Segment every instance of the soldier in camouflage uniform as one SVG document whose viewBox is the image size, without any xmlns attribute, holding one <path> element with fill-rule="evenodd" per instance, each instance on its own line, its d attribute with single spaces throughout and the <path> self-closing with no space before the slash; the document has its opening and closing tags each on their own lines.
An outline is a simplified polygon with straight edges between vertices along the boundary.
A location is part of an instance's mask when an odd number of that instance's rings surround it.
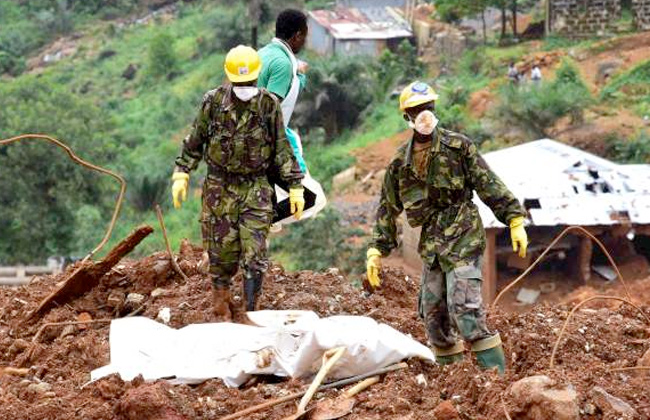
<svg viewBox="0 0 650 420">
<path fill-rule="evenodd" d="M 381 256 L 387 256 L 397 245 L 396 219 L 403 210 L 411 227 L 423 227 L 418 248 L 424 264 L 419 299 L 419 313 L 426 325 L 429 340 L 440 364 L 447 364 L 462 359 L 464 347 L 457 335 L 470 344 L 480 365 L 485 368 L 497 367 L 502 374 L 505 369 L 505 360 L 499 334 L 488 330 L 481 292 L 482 278 L 481 261 L 486 242 L 485 235 L 477 207 L 472 201 L 474 190 L 492 210 L 500 221 L 510 225 L 514 249 L 523 257 L 527 246 L 527 239 L 523 224 L 525 210 L 503 183 L 489 168 L 470 139 L 460 134 L 437 127 L 437 119 L 433 113 L 437 95 L 431 87 L 422 82 L 415 82 L 405 88 L 400 97 L 400 107 L 410 124 L 415 130 L 413 138 L 399 149 L 386 170 L 371 246 L 368 251 L 368 287 L 374 288 L 382 284 L 379 275 Z"/>
<path fill-rule="evenodd" d="M 303 176 L 285 134 L 280 105 L 277 99 L 267 91 L 255 87 L 261 64 L 258 54 L 250 47 L 239 46 L 230 51 L 226 57 L 225 70 L 230 82 L 208 92 L 205 96 L 191 132 L 184 140 L 180 156 L 176 160 L 172 191 L 175 207 L 180 207 L 181 201 L 186 199 L 189 173 L 196 169 L 202 158 L 207 162 L 208 174 L 203 186 L 201 219 L 203 244 L 209 255 L 209 266 L 213 287 L 214 311 L 218 320 L 230 321 L 232 317 L 230 282 L 240 265 L 244 275 L 244 292 L 247 310 L 255 310 L 257 299 L 261 289 L 263 275 L 267 268 L 266 241 L 273 215 L 272 200 L 273 191 L 267 176 L 272 171 L 290 186 L 291 213 L 298 219 L 304 206 L 303 191 L 300 183 Z"/>
</svg>

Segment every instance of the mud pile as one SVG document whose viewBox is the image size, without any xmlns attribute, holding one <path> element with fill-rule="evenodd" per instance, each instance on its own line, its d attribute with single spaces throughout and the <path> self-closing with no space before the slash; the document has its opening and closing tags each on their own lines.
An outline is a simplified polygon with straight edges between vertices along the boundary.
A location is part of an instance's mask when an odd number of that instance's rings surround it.
<svg viewBox="0 0 650 420">
<path fill-rule="evenodd" d="M 112 419 L 165 420 L 216 419 L 244 408 L 303 389 L 307 381 L 261 378 L 238 389 L 227 388 L 218 380 L 210 380 L 198 386 L 172 385 L 164 380 L 146 384 L 141 380 L 125 382 L 113 376 L 85 386 L 90 371 L 109 362 L 108 323 L 101 321 L 132 314 L 155 318 L 162 308 L 171 308 L 170 325 L 177 328 L 192 323 L 211 321 L 210 285 L 198 272 L 201 250 L 186 245 L 180 252 L 179 264 L 191 279 L 186 283 L 173 270 L 166 255 L 160 252 L 144 259 L 122 262 L 103 278 L 99 286 L 81 298 L 53 310 L 30 326 L 20 325 L 19 321 L 56 287 L 63 277 L 44 277 L 23 288 L 0 289 L 0 419 Z M 387 374 L 382 381 L 361 394 L 349 419 L 428 419 L 439 418 L 504 419 L 506 409 L 514 419 L 535 418 L 516 412 L 528 403 L 513 396 L 509 390 L 510 384 L 528 376 L 542 374 L 575 391 L 581 419 L 625 418 L 596 400 L 594 388 L 598 387 L 628 403 L 636 412 L 637 418 L 650 418 L 650 396 L 647 391 L 649 374 L 644 371 L 609 372 L 614 368 L 635 366 L 650 346 L 650 329 L 643 317 L 634 309 L 625 305 L 586 307 L 576 312 L 561 343 L 554 368 L 549 369 L 549 360 L 554 342 L 572 306 L 540 306 L 523 315 L 491 311 L 491 326 L 501 331 L 509 361 L 508 374 L 501 379 L 493 372 L 479 371 L 469 356 L 460 364 L 443 368 L 418 361 L 410 361 L 408 370 Z M 425 331 L 417 316 L 418 279 L 410 278 L 397 269 L 384 272 L 384 288 L 369 297 L 335 269 L 322 273 L 304 272 L 290 273 L 275 265 L 269 273 L 261 303 L 262 309 L 310 309 L 322 316 L 338 314 L 367 315 L 425 342 Z M 287 403 L 244 418 L 253 420 L 280 419 L 294 412 L 295 404 Z M 84 320 L 89 318 L 96 322 L 85 324 L 43 326 L 50 323 Z M 334 397 L 338 391 L 318 393 L 316 399 Z M 233 292 L 240 302 L 240 282 L 235 281 Z"/>
</svg>

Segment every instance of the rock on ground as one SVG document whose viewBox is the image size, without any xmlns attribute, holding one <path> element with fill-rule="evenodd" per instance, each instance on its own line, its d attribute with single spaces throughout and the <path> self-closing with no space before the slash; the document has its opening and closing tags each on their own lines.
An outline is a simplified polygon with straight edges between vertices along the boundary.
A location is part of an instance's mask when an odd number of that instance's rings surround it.
<svg viewBox="0 0 650 420">
<path fill-rule="evenodd" d="M 547 376 L 540 375 L 525 378 L 518 381 L 513 384 L 510 389 L 510 393 L 513 398 L 520 419 L 535 420 L 545 420 L 549 419 L 560 420 L 579 420 L 579 408 L 577 402 L 577 394 L 575 390 L 567 388 L 554 389 L 556 382 Z"/>
<path fill-rule="evenodd" d="M 605 414 L 613 414 L 618 418 L 625 420 L 631 420 L 639 417 L 638 416 L 637 412 L 626 402 L 608 393 L 602 388 L 597 386 L 592 389 L 592 398 L 595 405 Z"/>
</svg>

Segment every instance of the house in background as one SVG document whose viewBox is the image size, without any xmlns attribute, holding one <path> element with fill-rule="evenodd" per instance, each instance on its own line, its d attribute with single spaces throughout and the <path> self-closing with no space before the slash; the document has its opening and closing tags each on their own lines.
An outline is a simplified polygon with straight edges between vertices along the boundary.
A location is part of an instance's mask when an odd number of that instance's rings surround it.
<svg viewBox="0 0 650 420">
<path fill-rule="evenodd" d="M 543 139 L 488 153 L 483 156 L 490 167 L 503 181 L 527 210 L 529 223 L 526 228 L 530 239 L 527 258 L 522 259 L 512 252 L 509 230 L 495 218 L 491 211 L 476 195 L 473 200 L 478 206 L 487 236 L 487 246 L 484 256 L 484 300 L 491 303 L 497 293 L 497 267 L 524 270 L 535 260 L 562 230 L 568 226 L 581 226 L 599 239 L 611 253 L 616 262 L 641 261 L 646 268 L 650 241 L 650 164 L 623 165 L 612 162 L 581 150 L 549 139 Z M 588 237 L 574 231 L 556 244 L 544 259 L 565 273 L 563 278 L 576 280 L 579 285 L 587 282 L 594 271 L 606 278 L 611 275 L 603 255 Z M 403 229 L 402 248 L 405 259 L 411 263 L 420 263 L 417 248 L 419 229 L 410 228 L 407 223 L 401 223 Z"/>
<path fill-rule="evenodd" d="M 352 7 L 337 6 L 334 10 L 317 10 L 309 12 L 308 18 L 309 30 L 307 44 L 308 48 L 322 55 L 342 54 L 347 55 L 364 55 L 377 56 L 386 48 L 393 50 L 405 39 L 410 40 L 414 37 L 411 26 L 403 16 L 401 9 L 389 6 L 376 7 L 375 2 L 368 1 L 364 2 L 351 0 L 343 3 L 358 4 L 365 7 Z M 373 7 L 366 7 L 365 3 L 373 4 Z M 392 3 L 387 0 L 376 3 Z"/>
</svg>

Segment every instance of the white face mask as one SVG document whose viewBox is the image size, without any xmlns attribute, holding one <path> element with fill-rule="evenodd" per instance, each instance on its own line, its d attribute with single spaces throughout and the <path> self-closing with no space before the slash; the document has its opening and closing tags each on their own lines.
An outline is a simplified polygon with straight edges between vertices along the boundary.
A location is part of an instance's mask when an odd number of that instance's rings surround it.
<svg viewBox="0 0 650 420">
<path fill-rule="evenodd" d="M 233 89 L 234 94 L 241 100 L 246 102 L 250 100 L 254 97 L 259 93 L 259 88 L 252 86 L 234 86 Z"/>
<path fill-rule="evenodd" d="M 438 124 L 439 120 L 432 111 L 426 110 L 419 113 L 414 121 L 409 121 L 409 127 L 415 129 L 419 133 L 423 135 L 431 135 Z"/>
</svg>

